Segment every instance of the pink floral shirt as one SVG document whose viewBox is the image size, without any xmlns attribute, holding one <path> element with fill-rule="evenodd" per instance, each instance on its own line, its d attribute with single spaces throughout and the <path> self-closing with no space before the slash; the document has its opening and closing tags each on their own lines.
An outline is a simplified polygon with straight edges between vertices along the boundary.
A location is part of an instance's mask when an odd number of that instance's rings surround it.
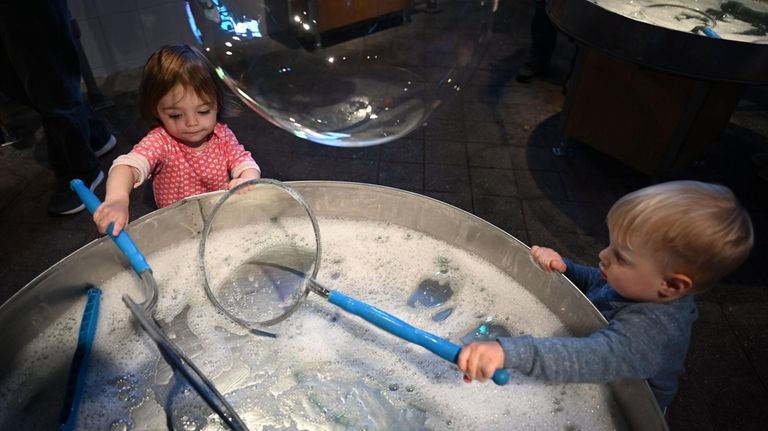
<svg viewBox="0 0 768 431">
<path fill-rule="evenodd" d="M 158 127 L 149 132 L 130 152 L 115 159 L 112 167 L 119 165 L 127 165 L 133 167 L 138 173 L 139 178 L 134 187 L 140 186 L 148 177 L 153 176 L 153 189 L 157 205 L 161 208 L 187 197 L 207 192 L 226 189 L 230 180 L 238 177 L 244 170 L 253 168 L 261 170 L 251 156 L 238 141 L 234 134 L 225 124 L 217 123 L 210 139 L 202 148 L 190 148 L 174 138 L 163 127 Z"/>
</svg>

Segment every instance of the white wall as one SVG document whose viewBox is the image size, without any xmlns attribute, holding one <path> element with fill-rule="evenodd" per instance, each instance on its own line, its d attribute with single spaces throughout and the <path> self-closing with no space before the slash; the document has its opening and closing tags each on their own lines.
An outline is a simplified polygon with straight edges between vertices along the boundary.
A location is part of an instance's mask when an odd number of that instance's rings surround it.
<svg viewBox="0 0 768 431">
<path fill-rule="evenodd" d="M 188 25 L 184 0 L 68 0 L 71 15 L 76 19 L 81 31 L 81 41 L 95 77 L 102 77 L 116 72 L 143 66 L 150 54 L 163 45 L 171 43 L 186 43 L 192 45 L 196 44 Z"/>
</svg>

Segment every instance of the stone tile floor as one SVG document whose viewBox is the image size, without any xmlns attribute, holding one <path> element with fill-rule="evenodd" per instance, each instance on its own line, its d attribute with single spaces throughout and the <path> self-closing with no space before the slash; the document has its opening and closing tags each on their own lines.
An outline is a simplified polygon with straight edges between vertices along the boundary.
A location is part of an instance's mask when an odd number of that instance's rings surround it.
<svg viewBox="0 0 768 431">
<path fill-rule="evenodd" d="M 275 127 L 249 111 L 229 123 L 261 165 L 265 176 L 286 181 L 312 179 L 351 181 L 387 185 L 431 196 L 473 213 L 509 232 L 525 243 L 550 246 L 582 263 L 595 264 L 599 250 L 608 242 L 603 218 L 611 204 L 623 194 L 656 181 L 586 146 L 578 146 L 574 158 L 556 158 L 550 149 L 562 142 L 558 121 L 564 98 L 561 88 L 575 47 L 561 37 L 554 59 L 554 71 L 529 85 L 514 82 L 515 69 L 525 60 L 532 1 L 502 3 L 487 54 L 461 95 L 439 111 L 427 125 L 399 141 L 375 147 L 348 149 L 326 147 L 299 139 Z M 700 164 L 672 177 L 719 182 L 732 188 L 750 212 L 756 228 L 756 247 L 747 263 L 712 290 L 697 297 L 701 315 L 694 328 L 693 338 L 679 394 L 667 415 L 671 430 L 763 430 L 768 422 L 768 238 L 768 182 L 760 178 L 750 156 L 768 150 L 768 89 L 749 87 L 710 155 Z M 48 217 L 46 203 L 55 181 L 45 165 L 39 119 L 24 109 L 7 104 L 2 107 L 2 120 L 25 138 L 22 143 L 0 148 L 0 303 L 4 302 L 33 278 L 70 253 L 99 236 L 86 212 L 70 217 Z M 100 112 L 118 138 L 118 148 L 100 160 L 105 171 L 117 155 L 124 153 L 147 131 L 136 110 L 138 70 L 114 74 L 101 81 L 101 88 L 116 105 Z M 132 220 L 151 211 L 136 192 L 130 208 Z M 103 185 L 96 192 L 103 197 Z"/>
</svg>

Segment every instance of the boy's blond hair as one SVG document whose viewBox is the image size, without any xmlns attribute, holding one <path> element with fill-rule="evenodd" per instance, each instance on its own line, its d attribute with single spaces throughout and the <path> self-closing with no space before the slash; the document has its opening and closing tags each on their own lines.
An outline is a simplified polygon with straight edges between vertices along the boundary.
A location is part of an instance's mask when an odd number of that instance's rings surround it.
<svg viewBox="0 0 768 431">
<path fill-rule="evenodd" d="M 647 187 L 628 194 L 617 201 L 607 215 L 607 224 L 611 234 L 611 239 L 632 248 L 642 248 L 655 254 L 657 263 L 665 271 L 683 273 L 693 280 L 692 293 L 706 290 L 746 260 L 754 241 L 752 224 L 749 215 L 739 203 L 730 189 L 721 185 L 694 181 L 673 181 Z"/>
</svg>

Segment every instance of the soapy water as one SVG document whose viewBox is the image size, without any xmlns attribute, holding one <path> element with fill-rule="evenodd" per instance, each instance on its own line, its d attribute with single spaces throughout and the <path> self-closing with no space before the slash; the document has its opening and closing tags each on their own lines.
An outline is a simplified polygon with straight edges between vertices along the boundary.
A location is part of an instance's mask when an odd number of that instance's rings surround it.
<svg viewBox="0 0 768 431">
<path fill-rule="evenodd" d="M 196 241 L 188 241 L 149 256 L 160 291 L 156 317 L 166 333 L 214 383 L 252 430 L 441 429 L 612 429 L 623 428 L 606 385 L 585 384 L 547 384 L 513 373 L 509 385 L 465 384 L 457 367 L 420 348 L 390 335 L 312 295 L 286 320 L 270 328 L 279 338 L 256 337 L 215 310 L 202 291 Z M 317 279 L 329 287 L 367 302 L 423 329 L 455 342 L 493 320 L 514 335 L 560 336 L 569 334 L 558 319 L 519 284 L 497 268 L 471 254 L 418 232 L 384 223 L 320 218 L 324 253 Z M 138 327 L 119 298 L 126 292 L 138 298 L 141 290 L 136 275 L 127 270 L 104 284 L 101 314 L 78 420 L 78 429 L 162 429 L 209 430 L 224 429 L 224 425 L 187 384 L 161 359 L 155 345 Z M 4 415 L 22 410 L 29 387 L 51 386 L 39 370 L 64 366 L 70 358 L 54 352 L 76 339 L 80 307 L 76 307 L 36 338 L 18 355 L 17 374 L 2 382 L 0 424 L 21 429 L 39 428 L 34 416 L 15 419 Z M 454 311 L 442 321 L 432 320 L 433 309 L 408 306 L 408 298 L 425 275 L 439 272 L 446 259 L 460 282 L 446 302 Z M 264 243 L 253 243 L 235 253 L 227 244 L 241 244 L 251 227 L 223 230 L 209 240 L 211 247 L 220 251 L 220 276 L 237 265 Z M 290 239 L 305 245 L 308 238 L 299 232 Z"/>
<path fill-rule="evenodd" d="M 686 32 L 691 32 L 694 28 L 702 26 L 710 27 L 723 39 L 755 43 L 768 43 L 768 36 L 766 32 L 768 28 L 768 3 L 758 0 L 664 0 L 660 1 L 650 0 L 589 0 L 592 2 L 612 12 L 640 21 L 675 30 Z"/>
</svg>

